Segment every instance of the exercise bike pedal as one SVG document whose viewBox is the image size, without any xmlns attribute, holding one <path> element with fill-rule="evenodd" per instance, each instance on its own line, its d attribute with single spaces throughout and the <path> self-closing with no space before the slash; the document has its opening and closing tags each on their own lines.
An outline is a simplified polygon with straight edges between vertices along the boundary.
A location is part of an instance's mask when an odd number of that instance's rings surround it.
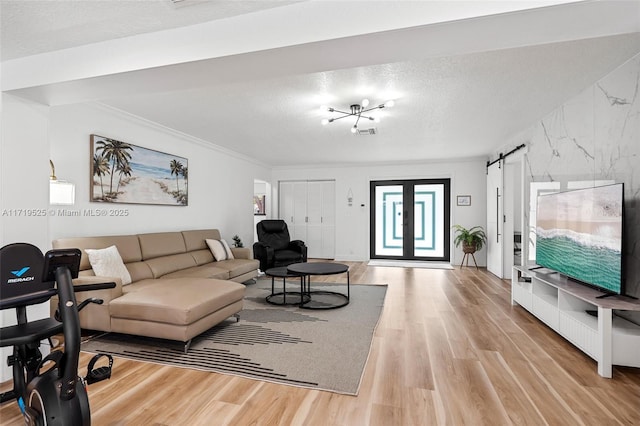
<svg viewBox="0 0 640 426">
<path fill-rule="evenodd" d="M 87 375 L 85 378 L 87 384 L 91 384 L 99 382 L 105 380 L 110 379 L 112 370 L 113 362 L 113 356 L 106 354 L 96 354 L 91 360 L 88 365 L 87 370 Z M 96 368 L 94 366 L 98 360 L 103 357 L 106 357 L 109 361 L 109 365 Z"/>
<path fill-rule="evenodd" d="M 44 424 L 43 419 L 39 412 L 31 407 L 26 406 L 21 396 L 18 400 L 18 404 L 21 411 L 23 415 L 25 421 L 25 425 L 30 426 L 41 426 Z"/>
<path fill-rule="evenodd" d="M 35 409 L 26 406 L 23 415 L 25 421 L 25 425 L 30 426 L 40 426 L 44 424 L 41 415 Z"/>
</svg>

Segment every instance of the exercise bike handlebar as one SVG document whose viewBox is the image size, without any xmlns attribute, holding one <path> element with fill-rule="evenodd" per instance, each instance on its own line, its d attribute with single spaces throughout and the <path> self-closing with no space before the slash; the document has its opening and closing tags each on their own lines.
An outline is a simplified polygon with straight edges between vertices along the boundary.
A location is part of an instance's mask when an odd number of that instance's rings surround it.
<svg viewBox="0 0 640 426">
<path fill-rule="evenodd" d="M 115 282 L 107 282 L 103 283 L 87 284 L 77 285 L 73 286 L 74 293 L 75 292 L 94 291 L 99 290 L 115 288 L 116 286 Z"/>
<path fill-rule="evenodd" d="M 63 326 L 63 332 L 65 340 L 65 353 L 71 353 L 75 354 L 80 352 L 80 323 L 78 311 L 79 309 L 75 296 L 75 292 L 88 291 L 113 288 L 116 286 L 114 282 L 106 283 L 100 283 L 77 286 L 73 286 L 71 272 L 67 266 L 63 265 L 55 268 L 55 278 L 57 285 L 57 290 L 59 297 L 59 311 Z M 78 356 L 66 357 L 66 363 L 62 380 L 60 394 L 60 398 L 64 400 L 69 400 L 75 397 L 78 366 Z"/>
<path fill-rule="evenodd" d="M 53 288 L 45 290 L 31 293 L 25 295 L 17 296 L 0 300 L 0 311 L 11 307 L 20 306 L 27 306 L 42 300 L 46 301 L 53 296 L 57 294 L 57 289 Z"/>
<path fill-rule="evenodd" d="M 80 292 L 114 288 L 116 285 L 113 281 L 108 283 L 100 283 L 74 286 L 73 289 L 75 293 Z M 77 308 L 78 312 L 91 303 L 102 305 L 104 302 L 104 300 L 99 298 L 92 297 L 84 300 L 81 303 L 77 304 Z M 63 321 L 60 312 L 60 308 L 58 307 L 55 312 L 54 317 L 57 321 L 61 322 Z"/>
<path fill-rule="evenodd" d="M 59 309 L 63 327 L 63 332 L 65 340 L 65 353 L 71 353 L 75 354 L 80 352 L 80 324 L 76 300 L 72 282 L 71 273 L 66 266 L 60 266 L 55 269 L 55 278 L 57 283 L 59 298 Z M 61 384 L 60 398 L 64 400 L 69 400 L 75 397 L 75 391 L 77 378 L 78 364 L 78 357 L 73 356 L 67 357 Z"/>
<path fill-rule="evenodd" d="M 49 289 L 29 294 L 0 300 L 0 310 L 4 310 L 7 307 L 19 305 L 25 306 L 41 300 L 46 300 L 58 294 L 58 289 L 56 288 Z M 86 284 L 73 286 L 73 291 L 76 292 L 95 291 L 105 289 L 115 288 L 115 282 L 106 282 L 104 283 Z"/>
</svg>

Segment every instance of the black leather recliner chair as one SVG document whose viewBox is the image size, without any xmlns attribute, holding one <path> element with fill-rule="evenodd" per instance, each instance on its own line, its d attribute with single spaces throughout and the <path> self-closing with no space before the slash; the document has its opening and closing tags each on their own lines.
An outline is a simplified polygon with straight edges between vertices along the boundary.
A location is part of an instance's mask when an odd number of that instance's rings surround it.
<svg viewBox="0 0 640 426">
<path fill-rule="evenodd" d="M 260 270 L 265 271 L 270 268 L 286 266 L 294 263 L 307 262 L 307 247 L 303 241 L 299 240 L 291 241 L 287 225 L 284 220 L 263 220 L 256 225 L 258 240 L 253 246 L 254 254 L 254 258 L 260 261 Z"/>
</svg>

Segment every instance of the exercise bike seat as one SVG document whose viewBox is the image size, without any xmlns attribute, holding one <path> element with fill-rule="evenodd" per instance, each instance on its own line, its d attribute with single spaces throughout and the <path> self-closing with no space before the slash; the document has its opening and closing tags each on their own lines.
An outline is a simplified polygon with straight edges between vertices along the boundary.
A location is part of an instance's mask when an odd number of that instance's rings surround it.
<svg viewBox="0 0 640 426">
<path fill-rule="evenodd" d="M 43 340 L 55 335 L 62 333 L 62 324 L 53 318 L 52 317 L 13 326 L 4 327 L 0 328 L 0 347 L 15 346 L 23 345 Z"/>
<path fill-rule="evenodd" d="M 57 293 L 55 286 L 55 281 L 43 281 L 44 258 L 42 253 L 36 246 L 26 243 L 15 243 L 0 248 L 0 310 L 11 309 L 16 309 L 18 313 L 18 324 L 0 328 L 0 347 L 22 345 L 39 341 L 63 332 L 63 324 L 53 318 L 48 318 L 27 322 L 25 307 L 45 302 Z"/>
</svg>

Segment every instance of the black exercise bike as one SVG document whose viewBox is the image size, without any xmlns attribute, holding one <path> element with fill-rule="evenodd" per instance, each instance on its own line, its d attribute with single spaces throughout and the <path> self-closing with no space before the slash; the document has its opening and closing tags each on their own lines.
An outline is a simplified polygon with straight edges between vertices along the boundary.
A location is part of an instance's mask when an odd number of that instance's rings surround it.
<svg viewBox="0 0 640 426">
<path fill-rule="evenodd" d="M 77 305 L 74 292 L 114 288 L 116 283 L 107 283 L 73 286 L 72 279 L 78 276 L 81 253 L 78 249 L 51 250 L 44 255 L 37 247 L 26 243 L 15 243 L 0 248 L 0 310 L 16 309 L 17 325 L 0 328 L 0 347 L 13 346 L 13 355 L 8 357 L 8 364 L 13 368 L 13 389 L 0 395 L 0 402 L 16 399 L 27 425 L 42 426 L 54 425 L 75 426 L 87 426 L 91 424 L 90 408 L 85 384 L 110 378 L 113 360 L 110 355 L 98 354 L 90 361 L 87 376 L 83 378 L 78 376 L 78 366 L 81 335 L 78 311 L 90 303 L 102 304 L 102 299 L 90 298 Z M 46 302 L 57 293 L 59 300 L 59 306 L 54 318 L 47 318 L 28 322 L 26 312 L 27 306 Z M 64 335 L 64 350 L 54 350 L 43 359 L 39 348 L 40 342 L 60 333 Z M 102 357 L 108 358 L 108 365 L 94 369 L 94 364 Z"/>
</svg>

